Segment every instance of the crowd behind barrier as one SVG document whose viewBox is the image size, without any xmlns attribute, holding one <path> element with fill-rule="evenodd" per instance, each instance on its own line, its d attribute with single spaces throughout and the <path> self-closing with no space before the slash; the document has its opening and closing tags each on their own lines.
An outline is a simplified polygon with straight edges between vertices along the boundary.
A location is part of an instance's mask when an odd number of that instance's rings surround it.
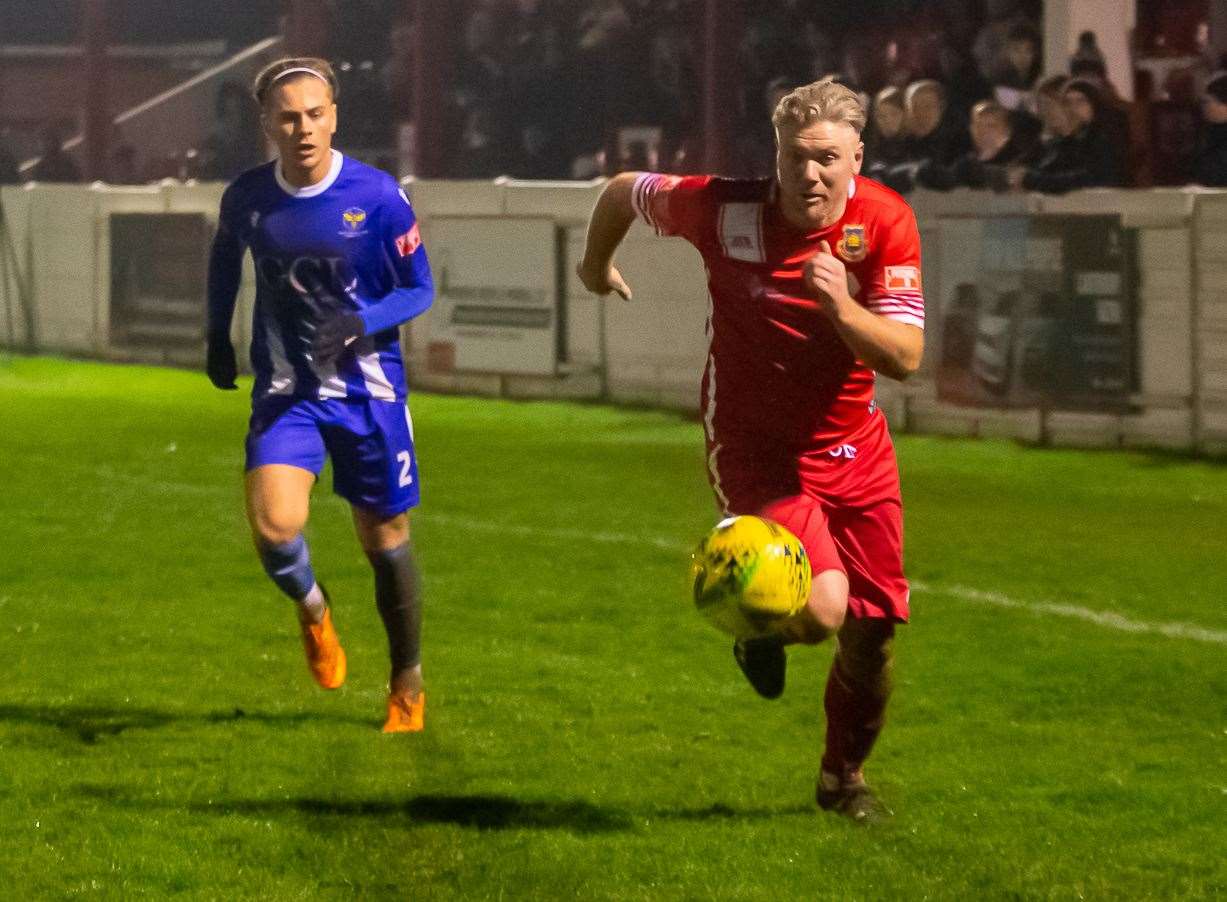
<svg viewBox="0 0 1227 902">
<path fill-rule="evenodd" d="M 723 101 L 733 125 L 723 175 L 770 176 L 774 163 L 770 111 L 789 87 L 825 76 L 839 78 L 862 94 L 871 117 L 865 133 L 865 172 L 902 192 L 967 187 L 1005 193 L 1057 193 L 1090 186 L 1227 185 L 1227 79 L 1204 44 L 1180 66 L 1166 67 L 1160 80 L 1139 68 L 1132 102 L 1112 84 L 1094 33 L 1084 33 L 1070 59 L 1041 61 L 1039 0 L 939 0 L 919 4 L 866 0 L 846 8 L 800 1 L 736 0 L 736 44 L 728 61 L 736 88 Z M 470 0 L 457 4 L 457 23 L 445 53 L 444 178 L 586 179 L 632 168 L 691 173 L 702 167 L 701 3 L 694 0 Z M 334 62 L 346 106 L 338 141 L 349 153 L 406 174 L 411 168 L 414 26 L 402 3 L 385 0 L 328 1 L 327 54 Z M 221 85 L 209 138 L 174 158 L 143 158 L 138 141 L 113 148 L 109 181 L 119 183 L 178 178 L 229 179 L 262 157 L 258 118 L 243 83 Z M 77 181 L 80 170 L 51 147 L 63 123 L 48 123 L 46 163 L 31 175 L 42 181 Z M 0 146 L 0 183 L 17 178 Z"/>
</svg>

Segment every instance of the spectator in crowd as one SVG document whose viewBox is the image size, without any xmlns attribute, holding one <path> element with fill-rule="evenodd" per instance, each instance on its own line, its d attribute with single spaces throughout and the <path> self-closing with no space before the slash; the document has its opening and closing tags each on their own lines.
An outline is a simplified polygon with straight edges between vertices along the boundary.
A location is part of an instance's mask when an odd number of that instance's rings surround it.
<svg viewBox="0 0 1227 902">
<path fill-rule="evenodd" d="M 1037 156 L 1041 154 L 1048 144 L 1058 139 L 1068 137 L 1072 129 L 1062 98 L 1064 89 L 1070 79 L 1061 73 L 1047 77 L 1037 84 L 1034 92 L 1036 111 L 1041 126 L 1040 135 L 1041 147 Z"/>
<path fill-rule="evenodd" d="M 580 13 L 578 21 L 578 35 L 573 59 L 575 76 L 584 88 L 580 95 L 582 109 L 577 111 L 583 119 L 589 117 L 604 127 L 606 137 L 620 126 L 629 124 L 634 106 L 644 89 L 646 67 L 641 52 L 632 39 L 634 28 L 626 7 L 620 0 L 596 0 Z"/>
<path fill-rule="evenodd" d="M 930 160 L 942 165 L 950 163 L 969 148 L 969 140 L 964 123 L 950 114 L 944 87 L 935 80 L 923 79 L 914 82 L 907 87 L 904 97 L 906 127 L 910 140 L 910 155 L 913 160 Z"/>
<path fill-rule="evenodd" d="M 107 181 L 112 184 L 119 185 L 132 185 L 142 183 L 138 170 L 136 149 L 132 144 L 121 141 L 111 154 L 109 163 Z"/>
<path fill-rule="evenodd" d="M 699 118 L 697 99 L 700 95 L 692 46 L 685 32 L 678 27 L 666 26 L 647 39 L 647 89 L 641 98 L 637 117 L 640 122 L 659 127 L 662 133 L 661 145 L 664 157 L 669 157 L 685 138 L 696 130 Z"/>
<path fill-rule="evenodd" d="M 870 123 L 864 134 L 864 172 L 869 177 L 881 181 L 884 172 L 908 160 L 908 141 L 905 131 L 905 112 L 902 88 L 888 86 L 879 91 L 873 99 Z"/>
<path fill-rule="evenodd" d="M 1126 159 L 1128 149 L 1120 134 L 1105 122 L 1103 102 L 1097 86 L 1085 80 L 1073 79 L 1064 86 L 1061 97 L 1069 134 L 1059 153 L 1048 154 L 1037 164 L 1029 168 L 1016 167 L 1008 172 L 1008 184 L 1011 190 L 1039 191 L 1046 193 L 1062 193 L 1080 188 L 1122 186 L 1127 183 Z"/>
<path fill-rule="evenodd" d="M 839 59 L 836 43 L 830 32 L 822 27 L 821 23 L 813 18 L 807 18 L 802 25 L 802 41 L 805 51 L 805 63 L 800 74 L 805 81 L 817 80 L 838 67 Z"/>
<path fill-rule="evenodd" d="M 507 65 L 506 101 L 513 131 L 518 135 L 519 158 L 514 174 L 526 178 L 560 178 L 565 176 L 569 158 L 565 145 L 566 121 L 558 112 L 573 109 L 575 105 L 572 92 L 577 91 L 564 72 L 564 47 L 562 29 L 554 12 L 544 0 L 515 0 L 505 26 Z"/>
<path fill-rule="evenodd" d="M 1040 37 L 1028 23 L 1017 23 L 1009 31 L 1001 56 L 996 65 L 992 80 L 994 96 L 998 103 L 1009 110 L 1026 109 L 1031 96 L 1031 91 L 1038 77 L 1040 69 Z"/>
<path fill-rule="evenodd" d="M 567 174 L 567 164 L 565 154 L 559 144 L 555 132 L 542 123 L 527 122 L 518 129 L 517 155 L 508 168 L 509 173 L 515 178 L 533 180 L 544 180 L 565 178 Z"/>
<path fill-rule="evenodd" d="M 507 53 L 499 23 L 493 11 L 479 6 L 471 14 L 465 24 L 463 32 L 464 52 L 455 78 L 467 98 L 474 98 L 474 102 L 492 105 L 501 98 L 507 82 Z"/>
<path fill-rule="evenodd" d="M 1102 69 L 1106 71 L 1106 59 L 1098 46 L 1096 33 L 1088 30 L 1080 33 L 1076 50 L 1070 59 L 1070 68 L 1072 72 L 1081 63 L 1087 61 L 1097 64 Z"/>
<path fill-rule="evenodd" d="M 497 140 L 495 117 L 485 105 L 478 105 L 471 108 L 466 115 L 453 167 L 454 177 L 462 179 L 489 179 L 505 173 L 507 143 Z"/>
<path fill-rule="evenodd" d="M 943 87 L 934 80 L 924 79 L 911 83 L 904 93 L 905 120 L 907 136 L 907 161 L 882 171 L 881 180 L 896 191 L 906 193 L 914 188 L 917 171 L 926 166 L 947 167 L 969 150 L 970 142 L 965 123 L 956 122 L 949 113 Z"/>
<path fill-rule="evenodd" d="M 775 139 L 774 128 L 770 125 L 771 117 L 780 100 L 793 90 L 794 80 L 788 76 L 781 75 L 770 80 L 763 91 L 762 107 L 767 112 L 767 116 L 757 115 L 740 130 L 736 145 L 736 174 L 748 177 L 769 177 L 775 172 Z M 903 114 L 900 109 L 900 121 Z"/>
<path fill-rule="evenodd" d="M 52 123 L 45 127 L 42 136 L 42 155 L 28 176 L 31 181 L 46 182 L 82 182 L 82 173 L 75 161 L 63 150 L 64 132 L 61 123 Z"/>
<path fill-rule="evenodd" d="M 973 106 L 980 101 L 994 97 L 992 85 L 981 73 L 970 56 L 948 37 L 940 38 L 935 54 L 941 82 L 946 88 L 948 105 L 955 111 L 968 115 Z"/>
<path fill-rule="evenodd" d="M 1019 26 L 1027 26 L 1036 19 L 1026 0 L 984 0 L 983 6 L 985 19 L 972 44 L 971 52 L 982 74 L 991 81 L 1000 73 L 1011 36 Z"/>
<path fill-rule="evenodd" d="M 1119 135 L 1122 141 L 1129 141 L 1129 119 L 1131 104 L 1123 98 L 1108 78 L 1106 68 L 1102 62 L 1092 59 L 1076 59 L 1071 63 L 1070 78 L 1090 83 L 1098 93 L 1104 127 Z"/>
<path fill-rule="evenodd" d="M 1028 158 L 1032 150 L 1031 141 L 1015 132 L 1013 118 L 1009 110 L 993 100 L 985 100 L 977 104 L 970 113 L 969 130 L 973 148 L 950 165 L 942 166 L 931 163 L 921 166 L 917 172 L 916 181 L 920 186 L 936 190 L 949 190 L 956 187 L 981 188 L 995 187 L 1003 191 L 1007 183 L 1006 167 Z"/>
<path fill-rule="evenodd" d="M 1197 184 L 1214 187 L 1227 187 L 1227 72 L 1220 72 L 1207 82 L 1201 103 L 1202 117 L 1201 129 L 1198 138 L 1193 177 Z"/>
<path fill-rule="evenodd" d="M 395 117 L 399 120 L 411 119 L 413 99 L 413 81 L 415 26 L 411 24 L 404 24 L 394 27 L 389 34 L 389 54 L 378 70 L 382 89 L 390 99 L 390 107 Z"/>
<path fill-rule="evenodd" d="M 205 179 L 228 181 L 264 161 L 263 144 L 259 124 L 258 110 L 246 88 L 234 81 L 225 81 L 219 86 L 215 101 L 215 122 L 201 149 L 198 164 L 200 178 Z"/>
</svg>

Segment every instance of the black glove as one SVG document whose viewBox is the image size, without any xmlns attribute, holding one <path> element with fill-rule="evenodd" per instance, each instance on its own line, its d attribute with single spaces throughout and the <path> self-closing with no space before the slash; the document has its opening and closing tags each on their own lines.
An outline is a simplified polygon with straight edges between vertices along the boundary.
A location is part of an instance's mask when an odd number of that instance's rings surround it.
<svg viewBox="0 0 1227 902">
<path fill-rule="evenodd" d="M 340 354 L 355 340 L 365 335 L 365 324 L 358 313 L 346 313 L 337 315 L 321 324 L 318 329 L 312 347 L 313 358 L 316 363 L 328 363 Z"/>
<path fill-rule="evenodd" d="M 208 334 L 206 372 L 213 385 L 219 389 L 230 390 L 238 389 L 235 380 L 237 373 L 237 366 L 235 352 L 228 334 L 219 332 Z"/>
</svg>

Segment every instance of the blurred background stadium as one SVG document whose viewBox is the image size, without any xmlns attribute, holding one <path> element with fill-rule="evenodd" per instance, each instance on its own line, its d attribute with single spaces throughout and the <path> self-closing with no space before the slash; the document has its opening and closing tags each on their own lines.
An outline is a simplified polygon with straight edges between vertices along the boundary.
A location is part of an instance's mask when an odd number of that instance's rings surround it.
<svg viewBox="0 0 1227 902">
<path fill-rule="evenodd" d="M 1223 898 L 1227 883 L 1227 693 L 1224 540 L 1227 511 L 1227 145 L 1227 3 L 1202 0 L 215 0 L 0 0 L 0 647 L 7 655 L 0 710 L 0 883 L 13 898 L 184 896 L 195 898 Z M 696 410 L 707 301 L 697 254 L 636 224 L 618 256 L 635 301 L 594 299 L 572 273 L 602 177 L 627 168 L 770 175 L 769 108 L 783 87 L 832 73 L 854 86 L 871 106 L 865 171 L 905 193 L 921 224 L 928 325 L 924 368 L 904 385 L 880 378 L 877 395 L 898 439 L 916 617 L 900 638 L 898 701 L 872 767 L 896 822 L 877 834 L 816 817 L 810 801 L 828 648 L 799 655 L 781 703 L 756 704 L 717 637 L 690 609 L 683 584 L 688 550 L 714 519 Z M 351 651 L 352 683 L 336 695 L 312 694 L 290 615 L 252 561 L 238 482 L 247 399 L 214 391 L 202 373 L 206 257 L 225 181 L 267 156 L 246 86 L 263 63 L 291 52 L 326 55 L 341 75 L 339 149 L 398 174 L 415 203 L 439 291 L 433 310 L 403 328 L 426 488 L 413 528 L 425 579 L 433 726 L 414 746 L 382 744 L 369 715 L 383 699 L 382 636 L 341 502 L 317 490 L 311 534 Z M 243 359 L 255 291 L 248 271 L 234 328 Z"/>
</svg>

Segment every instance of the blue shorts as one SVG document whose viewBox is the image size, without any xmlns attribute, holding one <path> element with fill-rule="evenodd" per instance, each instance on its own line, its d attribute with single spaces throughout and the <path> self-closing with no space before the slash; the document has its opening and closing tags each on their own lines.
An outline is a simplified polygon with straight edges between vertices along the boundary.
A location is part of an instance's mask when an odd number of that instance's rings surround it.
<svg viewBox="0 0 1227 902">
<path fill-rule="evenodd" d="M 319 476 L 327 455 L 332 458 L 334 492 L 356 506 L 368 509 L 388 518 L 418 505 L 420 497 L 418 471 L 408 406 L 402 401 L 326 399 L 320 400 L 285 397 L 262 399 L 254 404 L 246 442 L 246 471 L 268 464 L 283 464 L 305 469 Z"/>
</svg>

